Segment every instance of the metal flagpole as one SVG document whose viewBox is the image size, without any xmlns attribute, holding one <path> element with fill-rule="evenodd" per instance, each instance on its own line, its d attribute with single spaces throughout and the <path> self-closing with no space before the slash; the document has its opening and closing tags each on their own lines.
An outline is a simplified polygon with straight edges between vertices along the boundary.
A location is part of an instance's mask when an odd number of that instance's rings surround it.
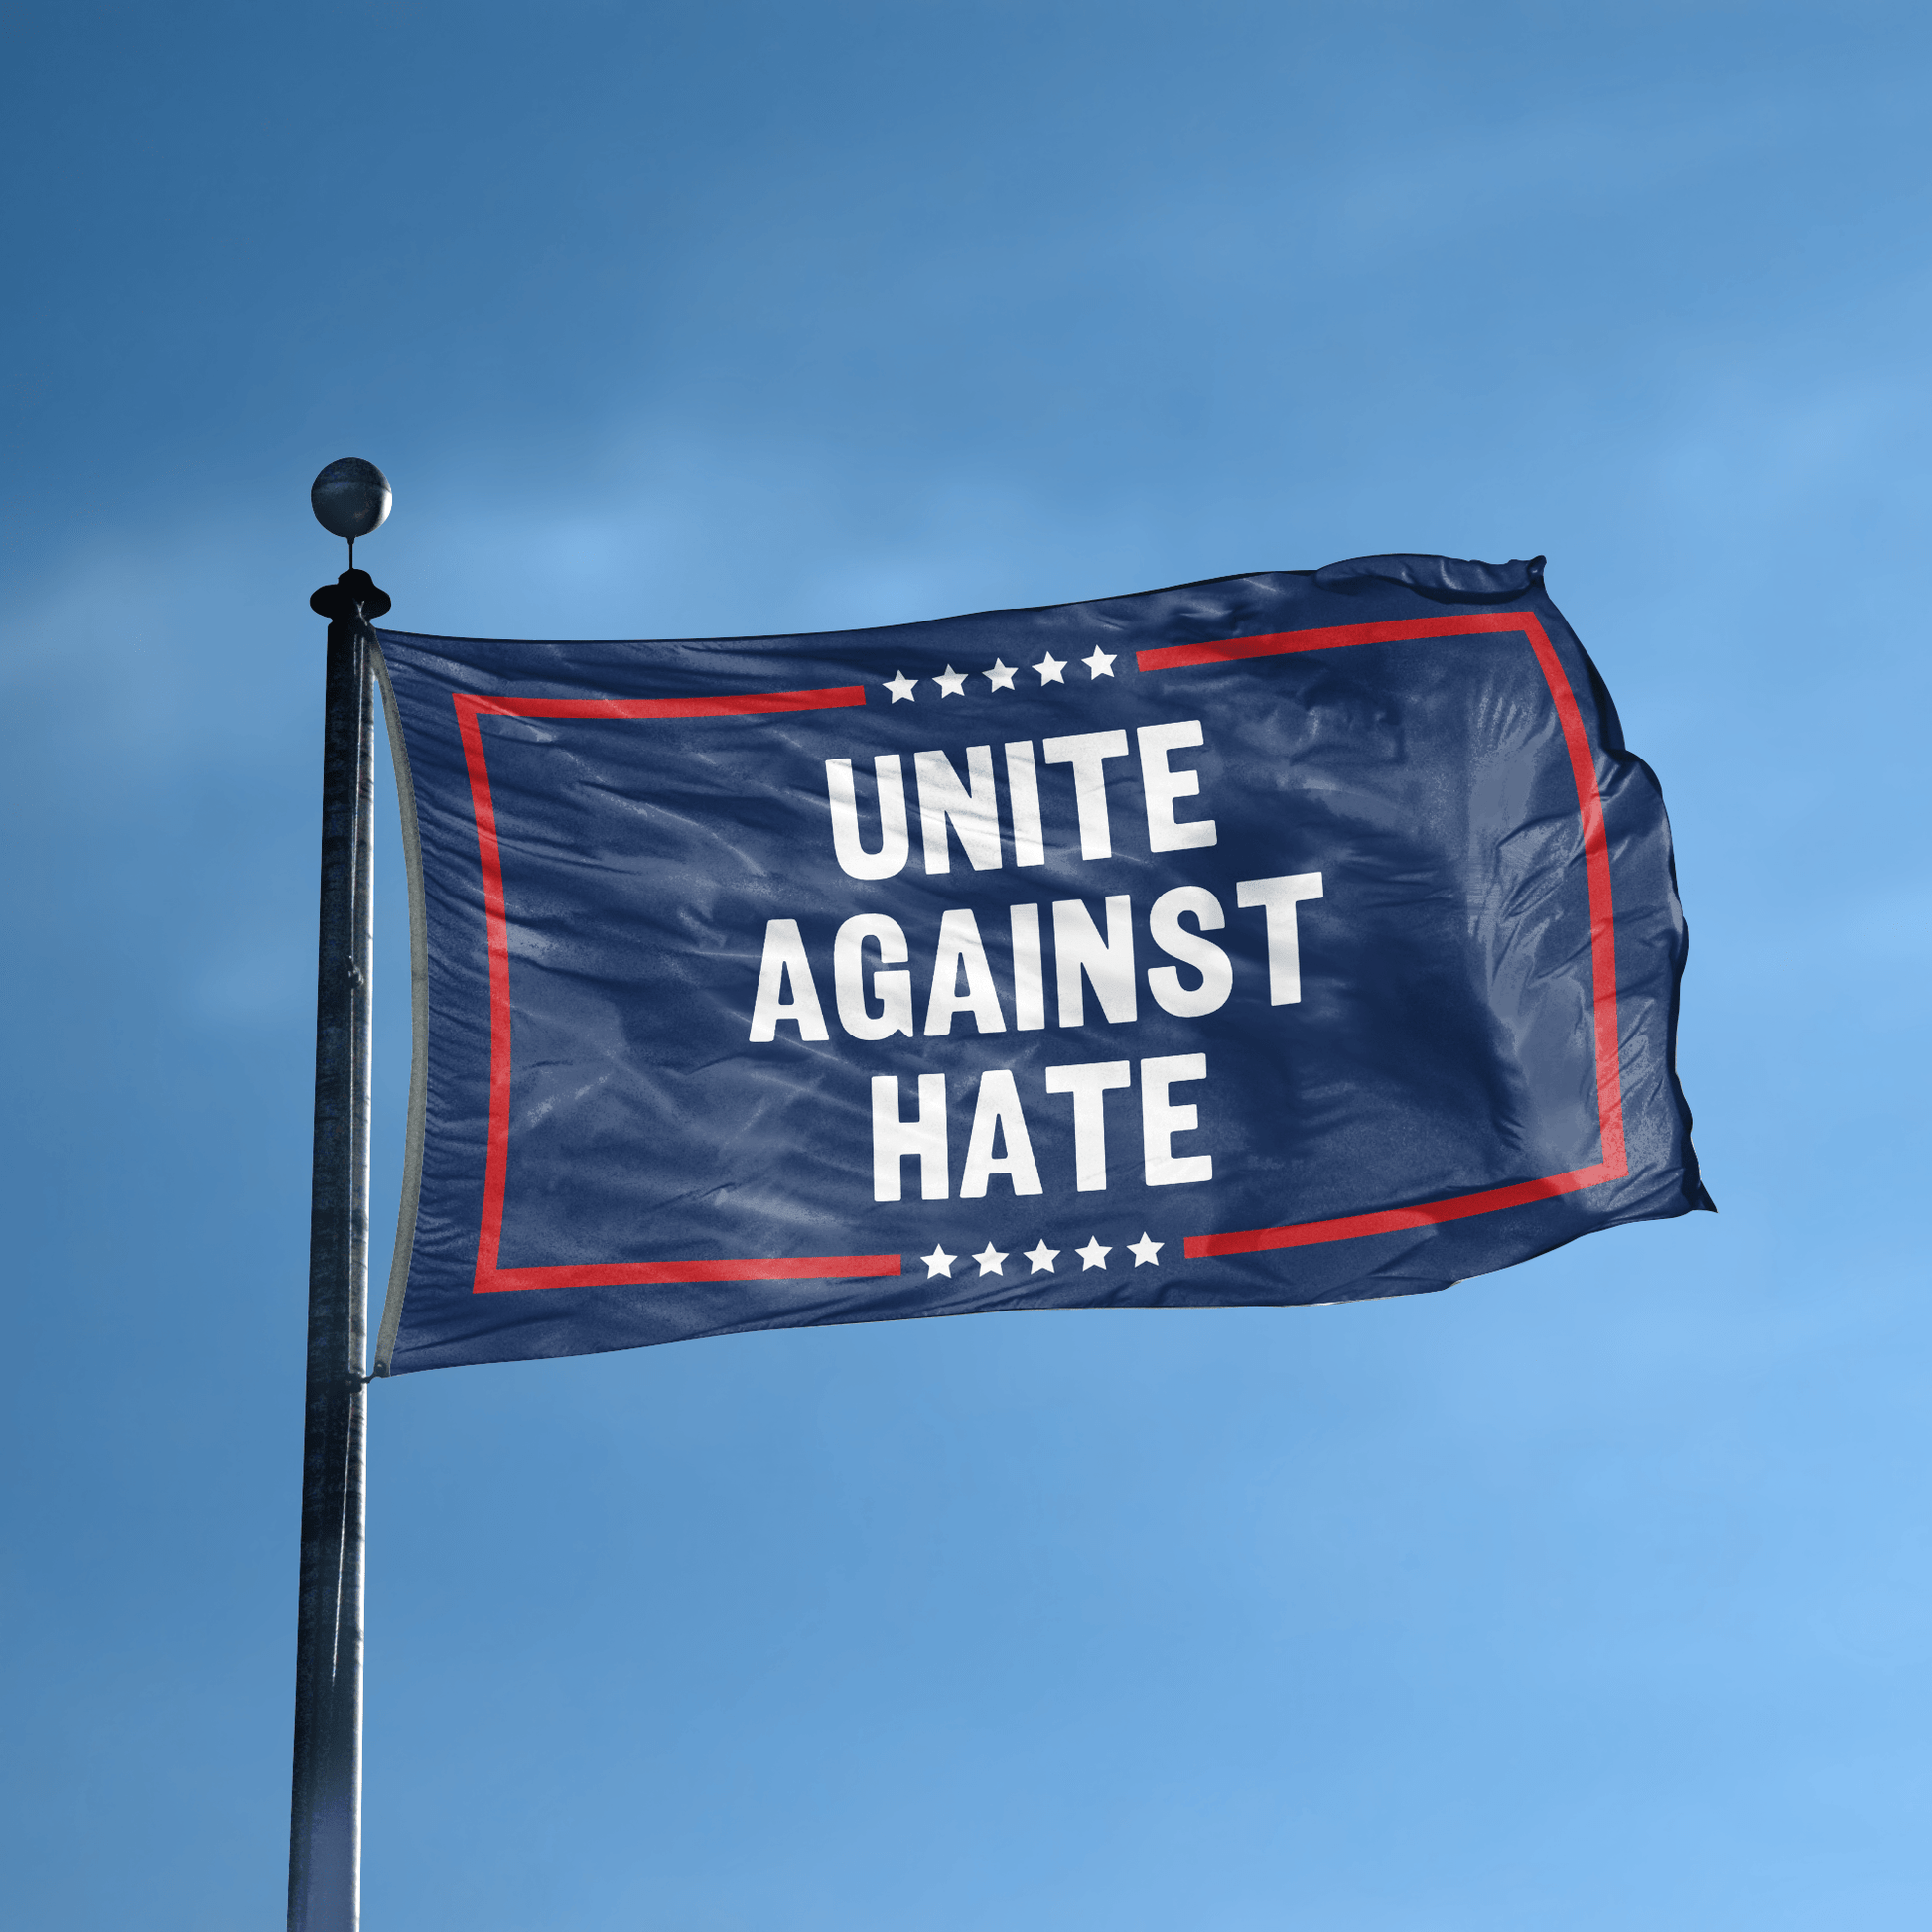
<svg viewBox="0 0 1932 1932">
<path fill-rule="evenodd" d="M 367 1248 L 369 1193 L 370 1042 L 372 949 L 373 620 L 387 613 L 391 600 L 352 564 L 353 539 L 376 528 L 389 512 L 390 490 L 380 471 L 358 459 L 343 459 L 318 476 L 311 498 L 323 526 L 349 540 L 351 568 L 312 597 L 311 608 L 328 619 L 310 1281 L 288 1921 L 290 1932 L 357 1932 L 359 1905 Z"/>
</svg>

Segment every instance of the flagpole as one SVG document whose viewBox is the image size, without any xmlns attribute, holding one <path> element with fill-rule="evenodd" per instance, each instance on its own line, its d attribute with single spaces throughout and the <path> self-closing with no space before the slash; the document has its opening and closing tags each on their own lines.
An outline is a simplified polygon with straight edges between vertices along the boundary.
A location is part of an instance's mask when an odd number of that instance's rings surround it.
<svg viewBox="0 0 1932 1932">
<path fill-rule="evenodd" d="M 311 608 L 330 620 L 327 645 L 310 1279 L 288 1919 L 290 1932 L 356 1932 L 359 1919 L 366 1313 L 369 1167 L 374 704 L 372 620 L 388 612 L 390 599 L 353 567 L 312 596 Z M 349 458 L 323 471 L 311 495 L 320 521 L 352 543 L 387 516 L 389 485 L 374 467 Z"/>
</svg>

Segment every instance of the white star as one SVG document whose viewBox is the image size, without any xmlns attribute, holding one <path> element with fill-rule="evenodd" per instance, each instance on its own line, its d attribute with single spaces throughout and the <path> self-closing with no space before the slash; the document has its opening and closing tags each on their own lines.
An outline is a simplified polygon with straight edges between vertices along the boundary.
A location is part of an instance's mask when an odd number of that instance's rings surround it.
<svg viewBox="0 0 1932 1932">
<path fill-rule="evenodd" d="M 928 1267 L 928 1280 L 938 1276 L 950 1277 L 952 1264 L 958 1258 L 945 1252 L 942 1246 L 935 1245 L 935 1249 L 931 1255 L 920 1257 Z"/>
<path fill-rule="evenodd" d="M 963 695 L 963 687 L 968 674 L 957 672 L 948 664 L 944 673 L 932 680 L 940 686 L 942 697 L 949 696 Z"/>
<path fill-rule="evenodd" d="M 1105 1270 L 1107 1255 L 1112 1252 L 1111 1248 L 1099 1244 L 1096 1236 L 1091 1238 L 1085 1247 L 1073 1250 L 1082 1257 L 1082 1272 L 1093 1269 Z"/>
<path fill-rule="evenodd" d="M 1117 655 L 1103 652 L 1097 647 L 1087 658 L 1081 660 L 1089 669 L 1091 677 L 1096 679 L 1102 676 L 1113 677 L 1113 667 Z"/>
<path fill-rule="evenodd" d="M 892 693 L 892 702 L 910 701 L 914 699 L 915 681 L 905 677 L 902 673 L 896 673 L 895 679 L 886 682 L 884 687 Z"/>
<path fill-rule="evenodd" d="M 1138 1243 L 1129 1244 L 1130 1250 L 1136 1257 L 1135 1267 L 1143 1265 L 1158 1265 L 1157 1255 L 1166 1244 L 1155 1241 L 1145 1232 Z"/>
<path fill-rule="evenodd" d="M 1019 667 L 1006 667 L 1002 659 L 996 657 L 996 664 L 983 674 L 989 679 L 992 690 L 1013 689 L 1013 680 Z"/>
<path fill-rule="evenodd" d="M 1049 652 L 1039 662 L 1033 666 L 1038 675 L 1042 684 L 1049 682 L 1062 683 L 1065 660 L 1056 660 Z"/>
<path fill-rule="evenodd" d="M 1059 1250 L 1048 1248 L 1042 1238 L 1035 1250 L 1026 1251 L 1026 1257 L 1032 1264 L 1031 1273 L 1051 1272 Z"/>
<path fill-rule="evenodd" d="M 999 1275 L 1003 1274 L 1003 1263 L 1008 1258 L 1005 1253 L 995 1249 L 989 1239 L 985 1249 L 973 1257 L 980 1265 L 980 1272 L 982 1277 L 989 1274 Z"/>
</svg>

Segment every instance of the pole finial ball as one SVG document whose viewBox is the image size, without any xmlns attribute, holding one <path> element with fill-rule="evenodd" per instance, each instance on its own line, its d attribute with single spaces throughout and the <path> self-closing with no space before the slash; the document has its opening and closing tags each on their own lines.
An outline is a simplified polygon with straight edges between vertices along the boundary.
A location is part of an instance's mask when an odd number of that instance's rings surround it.
<svg viewBox="0 0 1932 1932">
<path fill-rule="evenodd" d="M 319 474 L 312 484 L 311 499 L 316 518 L 329 533 L 352 541 L 373 531 L 389 516 L 393 496 L 387 477 L 375 465 L 359 458 L 343 458 L 330 463 Z"/>
</svg>

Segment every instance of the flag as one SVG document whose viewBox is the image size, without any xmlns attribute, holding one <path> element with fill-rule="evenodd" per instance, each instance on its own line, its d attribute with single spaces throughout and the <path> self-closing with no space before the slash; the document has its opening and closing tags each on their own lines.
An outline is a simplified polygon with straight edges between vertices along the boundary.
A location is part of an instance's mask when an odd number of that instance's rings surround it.
<svg viewBox="0 0 1932 1932">
<path fill-rule="evenodd" d="M 1660 786 L 1625 746 L 1607 690 L 1529 564 L 1390 555 L 1086 602 L 857 631 L 743 639 L 519 643 L 378 633 L 411 873 L 417 1040 L 403 1208 L 377 1372 L 608 1350 L 763 1328 L 1031 1309 L 1319 1304 L 1436 1290 L 1612 1225 L 1706 1208 L 1673 1059 L 1685 936 Z"/>
</svg>

